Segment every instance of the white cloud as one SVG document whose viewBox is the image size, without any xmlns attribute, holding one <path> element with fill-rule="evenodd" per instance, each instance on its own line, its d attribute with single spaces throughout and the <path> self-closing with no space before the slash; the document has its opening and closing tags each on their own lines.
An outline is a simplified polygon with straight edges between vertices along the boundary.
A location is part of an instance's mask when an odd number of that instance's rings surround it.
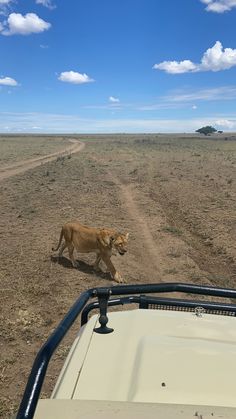
<svg viewBox="0 0 236 419">
<path fill-rule="evenodd" d="M 0 78 L 0 85 L 11 86 L 16 86 L 18 85 L 17 81 L 10 77 L 3 77 L 5 78 Z"/>
<path fill-rule="evenodd" d="M 213 47 L 208 49 L 203 55 L 200 64 L 196 64 L 189 60 L 179 61 L 181 62 L 173 61 L 165 61 L 161 63 L 153 65 L 153 68 L 159 70 L 163 70 L 170 74 L 176 74 L 192 72 L 209 71 L 213 71 L 215 72 L 228 69 L 236 65 L 236 49 L 228 48 L 223 49 L 223 47 L 220 41 L 217 41 Z"/>
<path fill-rule="evenodd" d="M 118 98 L 111 96 L 109 98 L 109 102 L 114 103 L 119 103 L 120 102 L 119 98 Z"/>
<path fill-rule="evenodd" d="M 233 8 L 236 7 L 236 0 L 199 0 L 208 7 L 206 7 L 206 10 L 210 12 L 223 13 L 227 11 L 229 11 Z"/>
<path fill-rule="evenodd" d="M 50 23 L 46 22 L 34 13 L 28 13 L 24 16 L 19 13 L 11 13 L 8 18 L 6 23 L 5 21 L 6 28 L 0 28 L 2 35 L 13 35 L 17 34 L 24 35 L 28 35 L 32 33 L 39 33 L 49 29 L 52 25 Z"/>
<path fill-rule="evenodd" d="M 186 102 L 203 101 L 232 100 L 236 99 L 236 86 L 223 86 L 219 87 L 206 89 L 200 89 L 196 91 L 188 92 L 184 90 L 179 90 L 175 91 L 171 94 L 164 96 L 162 99 L 167 102 Z"/>
<path fill-rule="evenodd" d="M 179 109 L 188 107 L 192 105 L 192 110 L 197 108 L 196 102 L 217 101 L 231 101 L 236 99 L 236 86 L 222 86 L 220 87 L 205 89 L 200 89 L 195 91 L 191 91 L 184 89 L 180 89 L 172 91 L 168 95 L 162 96 L 157 99 L 156 103 L 139 105 L 136 109 L 140 111 L 151 111 L 167 109 Z"/>
<path fill-rule="evenodd" d="M 56 6 L 52 4 L 52 0 L 36 0 L 36 4 L 40 4 L 50 9 L 52 9 L 56 8 Z"/>
<path fill-rule="evenodd" d="M 15 0 L 0 0 L 0 15 L 1 15 L 5 16 L 9 14 L 9 8 L 11 5 L 11 3 Z"/>
<path fill-rule="evenodd" d="M 109 103 L 108 104 L 104 104 L 90 105 L 86 105 L 81 107 L 84 109 L 107 110 L 120 110 L 125 108 L 129 108 L 133 106 L 132 105 L 126 104 L 124 105 L 123 103 L 122 105 L 119 103 Z"/>
<path fill-rule="evenodd" d="M 220 41 L 217 41 L 213 47 L 208 49 L 204 54 L 202 58 L 201 63 L 199 66 L 199 71 L 218 71 L 228 69 L 236 65 L 236 49 L 226 48 L 223 51 L 223 47 Z"/>
<path fill-rule="evenodd" d="M 75 84 L 81 84 L 95 81 L 86 74 L 82 74 L 77 72 L 71 71 L 65 71 L 67 72 L 62 72 L 58 78 L 61 81 L 70 83 Z"/>
<path fill-rule="evenodd" d="M 185 107 L 186 107 L 186 105 L 182 103 L 177 103 L 165 101 L 165 98 L 160 98 L 158 102 L 156 103 L 148 104 L 144 104 L 136 106 L 135 109 L 139 111 L 151 111 L 162 110 L 179 109 Z"/>
<path fill-rule="evenodd" d="M 226 130 L 230 130 L 236 127 L 236 122 L 235 120 L 221 119 L 215 121 L 215 125 L 219 128 L 226 129 Z"/>
<path fill-rule="evenodd" d="M 96 119 L 82 118 L 77 115 L 30 113 L 10 113 L 2 112 L 0 115 L 0 132 L 34 132 L 36 129 L 31 127 L 38 127 L 39 132 L 50 133 L 111 133 L 122 132 L 133 133 L 156 132 L 171 133 L 180 132 L 195 132 L 199 127 L 209 125 L 215 126 L 220 123 L 224 122 L 223 130 L 228 131 L 236 130 L 236 115 L 223 115 L 217 118 L 214 117 L 178 119 L 143 119 L 139 118 L 125 119 Z M 232 128 L 228 129 L 226 126 L 226 120 L 231 123 Z M 222 125 L 217 126 L 222 127 Z"/>
<path fill-rule="evenodd" d="M 189 60 L 184 60 L 179 62 L 175 61 L 165 61 L 159 64 L 155 64 L 153 67 L 154 69 L 163 70 L 171 74 L 179 74 L 194 71 L 196 71 L 196 65 Z"/>
</svg>

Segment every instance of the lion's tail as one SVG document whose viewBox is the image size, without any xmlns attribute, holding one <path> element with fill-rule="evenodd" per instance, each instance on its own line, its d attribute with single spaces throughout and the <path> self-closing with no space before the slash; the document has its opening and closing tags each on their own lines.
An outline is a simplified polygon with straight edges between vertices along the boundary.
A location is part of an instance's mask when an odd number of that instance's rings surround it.
<svg viewBox="0 0 236 419">
<path fill-rule="evenodd" d="M 62 241 L 63 235 L 63 229 L 61 229 L 61 230 L 58 246 L 56 248 L 52 247 L 52 251 L 57 251 L 60 247 Z"/>
</svg>

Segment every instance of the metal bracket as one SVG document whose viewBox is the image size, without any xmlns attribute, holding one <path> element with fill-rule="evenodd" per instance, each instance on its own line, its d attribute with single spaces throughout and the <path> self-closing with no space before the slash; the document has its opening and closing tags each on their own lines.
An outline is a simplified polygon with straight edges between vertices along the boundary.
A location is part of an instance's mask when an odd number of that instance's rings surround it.
<svg viewBox="0 0 236 419">
<path fill-rule="evenodd" d="M 205 311 L 204 307 L 198 306 L 196 307 L 195 308 L 194 312 L 197 317 L 203 317 L 203 315 L 205 312 Z"/>
<path fill-rule="evenodd" d="M 106 291 L 100 294 L 98 294 L 98 298 L 100 313 L 99 321 L 100 325 L 100 327 L 94 328 L 94 330 L 96 333 L 103 334 L 108 334 L 112 332 L 113 332 L 114 329 L 107 327 L 108 319 L 107 315 L 107 311 L 108 301 L 111 294 L 111 290 L 107 289 Z"/>
</svg>

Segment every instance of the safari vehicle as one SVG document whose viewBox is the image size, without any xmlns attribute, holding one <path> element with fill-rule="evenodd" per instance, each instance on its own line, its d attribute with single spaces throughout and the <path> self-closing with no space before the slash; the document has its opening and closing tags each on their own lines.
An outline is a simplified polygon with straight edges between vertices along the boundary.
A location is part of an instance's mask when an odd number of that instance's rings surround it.
<svg viewBox="0 0 236 419">
<path fill-rule="evenodd" d="M 55 419 L 111 419 L 115 418 L 130 419 L 185 419 L 196 418 L 201 419 L 236 418 L 236 392 L 235 388 L 236 366 L 236 305 L 232 303 L 236 296 L 236 290 L 177 283 L 157 283 L 159 284 L 130 285 L 96 288 L 84 291 L 39 352 L 34 363 L 16 419 Z M 40 393 L 50 358 L 67 331 L 81 312 L 81 327 L 68 355 L 50 399 L 39 399 Z M 130 310 L 108 311 L 110 306 L 123 306 L 127 304 Z M 193 294 L 203 295 L 199 300 L 183 298 L 186 293 L 188 298 Z M 169 295 L 180 291 L 181 298 L 170 298 Z M 98 315 L 90 313 L 97 308 Z"/>
</svg>

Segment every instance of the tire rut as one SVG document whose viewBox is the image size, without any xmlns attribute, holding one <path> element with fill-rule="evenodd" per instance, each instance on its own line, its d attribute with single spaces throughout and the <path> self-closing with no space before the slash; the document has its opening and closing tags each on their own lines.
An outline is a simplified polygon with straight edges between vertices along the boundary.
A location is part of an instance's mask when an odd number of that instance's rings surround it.
<svg viewBox="0 0 236 419">
<path fill-rule="evenodd" d="M 125 184 L 110 172 L 107 173 L 112 182 L 118 187 L 120 191 L 120 196 L 124 199 L 122 199 L 130 217 L 132 221 L 139 226 L 139 234 L 141 235 L 144 242 L 145 251 L 149 253 L 149 258 L 147 258 L 152 264 L 155 269 L 155 273 L 158 275 L 161 274 L 161 270 L 160 263 L 161 257 L 160 250 L 157 245 L 153 237 L 147 222 L 144 215 L 143 215 L 135 202 L 134 193 L 130 184 Z"/>
<path fill-rule="evenodd" d="M 43 156 L 37 158 L 19 161 L 12 165 L 0 169 L 0 181 L 25 172 L 36 167 L 54 160 L 60 156 L 68 153 L 72 154 L 76 153 L 80 151 L 85 147 L 86 144 L 74 139 L 70 139 L 69 141 L 74 145 L 68 147 L 63 150 L 50 154 Z"/>
</svg>

